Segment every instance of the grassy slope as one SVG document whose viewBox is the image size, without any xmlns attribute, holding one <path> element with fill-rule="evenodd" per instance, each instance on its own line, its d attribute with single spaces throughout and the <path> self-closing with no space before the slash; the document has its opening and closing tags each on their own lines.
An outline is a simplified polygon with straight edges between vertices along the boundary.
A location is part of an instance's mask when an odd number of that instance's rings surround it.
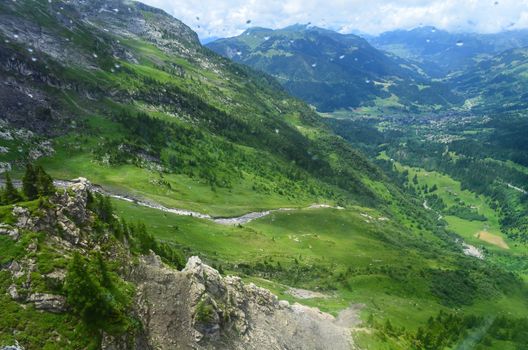
<svg viewBox="0 0 528 350">
<path fill-rule="evenodd" d="M 366 303 L 365 315 L 372 314 L 382 320 L 388 318 L 413 329 L 441 309 L 448 309 L 431 292 L 429 269 L 459 269 L 461 262 L 470 261 L 425 228 L 419 228 L 415 218 L 405 210 L 417 210 L 415 205 L 400 206 L 398 194 L 383 179 L 373 175 L 375 168 L 363 168 L 362 157 L 346 158 L 350 149 L 342 146 L 314 121 L 307 106 L 265 86 L 245 83 L 244 79 L 257 80 L 253 74 L 226 63 L 218 73 L 202 68 L 190 60 L 168 54 L 151 44 L 137 39 L 121 43 L 136 53 L 139 59 L 138 65 L 119 61 L 128 70 L 111 73 L 107 69 L 85 70 L 75 67 L 65 71 L 63 79 L 72 79 L 93 88 L 97 84 L 104 91 L 130 92 L 136 103 L 125 106 L 134 111 L 148 112 L 153 118 L 166 121 L 180 130 L 202 130 L 205 135 L 201 143 L 195 139 L 196 147 L 204 145 L 218 152 L 230 152 L 231 147 L 220 148 L 226 141 L 236 150 L 228 155 L 247 156 L 250 166 L 242 178 L 235 178 L 232 188 L 212 187 L 200 177 L 177 172 L 164 173 L 128 163 L 105 165 L 95 152 L 102 142 L 131 136 L 126 124 L 113 120 L 112 113 L 124 107 L 125 103 L 102 99 L 96 104 L 72 93 L 67 95 L 54 91 L 68 113 L 74 114 L 82 127 L 54 140 L 55 155 L 39 160 L 57 178 L 87 177 L 93 181 L 124 192 L 132 192 L 171 206 L 188 208 L 218 215 L 233 215 L 264 208 L 305 205 L 316 202 L 334 202 L 344 195 L 348 200 L 346 210 L 305 210 L 276 214 L 241 227 L 225 227 L 192 218 L 179 217 L 121 202 L 114 202 L 119 212 L 131 222 L 140 218 L 159 239 L 176 243 L 189 254 L 199 254 L 216 264 L 222 264 L 227 271 L 244 275 L 249 279 L 283 294 L 288 285 L 313 289 L 322 288 L 331 299 L 303 301 L 334 313 L 352 303 Z M 249 126 L 263 124 L 265 131 L 248 141 L 231 138 L 193 116 L 200 113 L 189 108 L 171 110 L 172 104 L 156 104 L 146 92 L 155 88 L 165 89 L 177 87 L 186 93 L 199 96 L 205 103 L 226 112 L 232 120 L 242 120 Z M 284 145 L 300 148 L 315 160 L 322 155 L 337 173 L 345 169 L 344 174 L 330 180 L 299 167 L 305 178 L 294 181 L 283 175 L 293 161 L 275 149 Z M 487 299 L 477 294 L 473 310 L 480 313 L 521 312 L 525 310 L 522 299 L 514 292 L 506 302 L 503 296 Z M 359 196 L 332 183 L 355 176 L 385 204 L 373 209 L 351 205 Z M 185 67 L 186 75 L 181 77 L 159 69 L 159 62 Z M 272 187 L 272 191 L 258 191 L 252 187 L 256 183 Z M 220 167 L 214 169 L 220 175 L 233 176 L 230 171 Z M 372 220 L 361 213 L 377 218 L 388 215 L 391 221 Z M 257 163 L 268 163 L 264 172 L 258 171 Z M 308 184 L 316 187 L 316 194 L 307 191 Z M 284 184 L 289 186 L 287 193 L 280 193 Z M 199 158 L 200 154 L 189 153 L 189 157 Z M 273 140 L 267 144 L 257 143 L 266 139 Z M 300 138 L 303 142 L 289 143 Z"/>
<path fill-rule="evenodd" d="M 509 269 L 513 271 L 519 272 L 524 279 L 528 279 L 528 272 L 521 262 L 525 258 L 528 253 L 528 247 L 508 238 L 501 230 L 499 222 L 499 213 L 489 206 L 490 199 L 484 196 L 476 194 L 468 190 L 461 190 L 461 183 L 444 174 L 432 171 L 427 171 L 423 169 L 404 166 L 396 162 L 395 163 L 397 171 L 407 170 L 409 173 L 409 183 L 416 174 L 418 181 L 418 186 L 427 185 L 430 189 L 433 185 L 437 185 L 438 189 L 435 193 L 444 201 L 448 209 L 461 201 L 465 204 L 477 208 L 478 213 L 486 218 L 486 221 L 473 221 L 450 215 L 444 217 L 448 224 L 448 228 L 460 235 L 468 243 L 484 249 L 488 258 L 495 263 L 501 264 Z M 479 239 L 476 235 L 482 231 L 486 231 L 495 236 L 499 237 L 507 244 L 508 249 Z"/>
<path fill-rule="evenodd" d="M 277 213 L 240 227 L 222 226 L 207 221 L 186 217 L 180 217 L 133 205 L 125 202 L 115 201 L 118 213 L 127 219 L 142 218 L 155 236 L 164 241 L 173 242 L 191 254 L 199 254 L 214 264 L 222 265 L 226 271 L 244 275 L 247 280 L 272 290 L 285 299 L 319 307 L 334 314 L 351 304 L 362 303 L 366 305 L 363 314 L 365 318 L 371 314 L 380 320 L 391 319 L 395 324 L 411 329 L 415 329 L 440 310 L 450 310 L 431 294 L 431 280 L 424 271 L 455 268 L 462 259 L 460 255 L 443 251 L 433 238 L 425 236 L 408 236 L 399 234 L 401 227 L 393 221 L 380 221 L 381 213 L 369 209 L 357 207 L 344 210 L 326 209 L 305 210 Z M 522 316 L 526 306 L 522 294 L 514 292 L 506 298 L 499 296 L 488 299 L 476 295 L 475 304 L 461 308 L 468 312 L 485 315 L 504 313 Z M 330 297 L 322 299 L 297 300 L 285 293 L 290 286 L 316 290 L 320 289 Z M 271 273 L 257 265 L 268 264 L 274 266 L 279 263 L 282 269 L 292 269 L 299 272 L 284 277 L 280 272 Z M 241 265 L 249 265 L 252 269 L 244 269 Z M 369 219 L 364 215 L 369 215 L 375 219 Z"/>
<path fill-rule="evenodd" d="M 131 191 L 168 205 L 203 211 L 216 215 L 233 215 L 249 211 L 280 206 L 301 206 L 320 201 L 331 202 L 344 195 L 353 198 L 334 185 L 335 179 L 323 180 L 311 170 L 299 169 L 303 178 L 294 180 L 283 174 L 297 162 L 313 162 L 312 168 L 317 170 L 317 160 L 329 156 L 343 157 L 339 154 L 318 155 L 318 150 L 328 133 L 315 130 L 320 127 L 308 107 L 273 88 L 272 84 L 241 67 L 236 67 L 206 52 L 196 53 L 201 58 L 210 59 L 218 68 L 214 70 L 203 69 L 190 59 L 171 54 L 144 40 L 123 38 L 78 25 L 84 29 L 85 41 L 104 39 L 107 43 L 118 39 L 122 47 L 133 51 L 138 60 L 138 64 L 112 59 L 122 68 L 111 71 L 103 65 L 98 69 L 86 69 L 74 66 L 50 72 L 66 80 L 103 92 L 112 91 L 128 94 L 135 100 L 134 105 L 126 105 L 121 101 L 105 99 L 96 104 L 70 92 L 51 91 L 68 112 L 74 114 L 81 127 L 54 141 L 56 152 L 53 157 L 40 160 L 56 178 L 67 178 L 85 176 L 98 183 L 123 191 Z M 195 141 L 197 146 L 191 145 L 187 152 L 207 152 L 224 151 L 228 160 L 232 155 L 258 164 L 261 169 L 252 169 L 253 163 L 242 170 L 242 178 L 236 175 L 235 163 L 221 169 L 211 166 L 215 176 L 233 179 L 231 188 L 212 188 L 204 179 L 196 175 L 201 169 L 183 173 L 178 169 L 171 174 L 164 174 L 164 179 L 173 187 L 170 191 L 156 183 L 158 173 L 124 164 L 105 165 L 92 153 L 101 146 L 101 140 L 119 142 L 134 137 L 126 127 L 112 119 L 112 114 L 124 108 L 134 112 L 146 112 L 153 118 L 165 121 L 180 129 L 203 130 L 207 135 Z M 196 119 L 192 105 L 174 109 L 174 104 L 154 101 L 150 91 L 156 89 L 181 89 L 182 93 L 197 96 L 204 104 L 227 114 L 230 120 L 253 130 L 237 130 L 227 135 L 223 125 L 206 125 L 212 121 Z M 360 168 L 365 161 L 356 154 L 354 162 L 340 161 L 333 171 L 340 172 L 339 165 L 346 164 L 348 175 L 360 182 L 371 175 Z M 306 147 L 313 148 L 312 159 L 291 159 L 287 151 Z M 167 67 L 180 66 L 186 73 L 182 76 L 171 72 Z M 16 15 L 29 16 L 25 1 Z M 50 29 L 57 25 L 52 17 L 44 24 Z M 16 147 L 9 147 L 14 151 L 1 158 L 15 157 Z M 326 158 L 324 162 L 335 163 L 334 158 Z M 80 52 L 89 51 L 89 47 L 81 46 Z M 145 16 L 147 20 L 155 21 L 157 17 Z M 99 60 L 110 59 L 99 53 Z M 316 187 L 315 193 L 308 191 L 308 187 Z M 208 118 L 206 109 L 203 115 L 198 118 Z M 210 159 L 197 159 L 203 164 Z M 254 186 L 261 188 L 255 192 Z M 184 155 L 193 158 L 194 154 Z"/>
</svg>

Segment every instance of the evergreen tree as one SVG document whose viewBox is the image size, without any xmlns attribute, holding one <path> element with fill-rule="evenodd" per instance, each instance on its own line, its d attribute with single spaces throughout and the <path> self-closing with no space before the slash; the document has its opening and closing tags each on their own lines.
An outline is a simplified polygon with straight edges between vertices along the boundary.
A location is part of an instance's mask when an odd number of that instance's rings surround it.
<svg viewBox="0 0 528 350">
<path fill-rule="evenodd" d="M 26 171 L 24 176 L 22 179 L 23 192 L 25 196 L 26 196 L 28 200 L 33 200 L 38 198 L 39 193 L 37 185 L 37 174 L 34 168 L 29 162 L 26 166 Z"/>
<path fill-rule="evenodd" d="M 113 207 L 111 203 L 110 198 L 107 196 L 102 196 L 100 197 L 99 210 L 99 215 L 102 221 L 103 221 L 110 224 L 113 220 L 114 219 L 113 214 Z"/>
<path fill-rule="evenodd" d="M 82 258 L 80 254 L 76 252 L 69 266 L 65 282 L 65 288 L 68 304 L 72 307 L 73 311 L 83 318 L 87 324 L 97 327 L 98 323 L 103 322 L 111 315 L 112 311 L 104 296 L 104 292 L 100 285 L 92 277 L 87 267 L 86 261 Z"/>
<path fill-rule="evenodd" d="M 11 179 L 10 175 L 6 172 L 5 175 L 5 187 L 2 195 L 4 204 L 13 204 L 21 201 L 22 200 L 21 196 L 18 191 L 14 186 Z"/>
<path fill-rule="evenodd" d="M 38 195 L 41 196 L 50 196 L 54 194 L 56 190 L 53 183 L 53 179 L 47 174 L 41 166 L 37 166 L 35 172 L 36 172 L 37 180 Z"/>
<path fill-rule="evenodd" d="M 109 289 L 112 287 L 112 282 L 106 265 L 100 252 L 97 252 L 96 257 L 96 264 L 97 272 L 99 273 L 100 277 L 100 283 L 102 287 Z"/>
<path fill-rule="evenodd" d="M 139 223 L 136 225 L 131 227 L 133 232 L 133 236 L 136 242 L 137 248 L 141 254 L 147 254 L 150 250 L 157 251 L 158 246 L 153 236 L 147 232 L 145 225 L 143 223 Z"/>
</svg>

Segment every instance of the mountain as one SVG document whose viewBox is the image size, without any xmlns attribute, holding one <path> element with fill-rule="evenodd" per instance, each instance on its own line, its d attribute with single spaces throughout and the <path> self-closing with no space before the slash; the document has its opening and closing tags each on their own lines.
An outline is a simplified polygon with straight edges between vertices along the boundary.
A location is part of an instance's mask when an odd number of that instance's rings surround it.
<svg viewBox="0 0 528 350">
<path fill-rule="evenodd" d="M 469 119 L 456 117 L 440 124 L 431 113 L 428 123 L 409 119 L 390 115 L 361 121 L 384 124 L 365 133 L 354 132 L 360 123 L 350 120 L 339 137 L 309 105 L 291 96 L 275 78 L 222 57 L 201 45 L 196 34 L 180 21 L 158 9 L 126 0 L 17 1 L 0 1 L 0 168 L 1 172 L 0 219 L 0 349 L 19 349 L 258 349 L 263 348 L 330 349 L 352 347 L 360 349 L 438 349 L 474 345 L 483 349 L 522 348 L 525 340 L 527 300 L 525 249 L 517 222 L 526 223 L 526 211 L 498 215 L 524 205 L 521 170 L 503 180 L 471 163 L 470 172 L 443 142 L 473 132 L 459 127 Z M 467 192 L 458 181 L 397 163 L 409 159 L 456 167 L 454 175 L 490 180 L 499 192 Z M 389 59 L 360 40 L 373 58 L 388 59 L 386 70 L 397 69 Z M 375 154 L 370 158 L 351 146 L 358 134 L 364 149 Z M 498 206 L 497 201 L 507 195 L 512 206 Z M 501 225 L 511 226 L 510 235 L 502 235 Z M 501 128 L 505 142 L 512 125 Z M 433 134 L 441 125 L 447 134 Z M 436 190 L 430 181 L 441 178 Z"/>
<path fill-rule="evenodd" d="M 15 208 L 11 224 L 2 224 L 1 246 L 3 267 L 0 285 L 9 292 L 0 299 L 4 316 L 0 322 L 0 342 L 4 343 L 9 335 L 4 328 L 18 329 L 28 327 L 27 332 L 34 334 L 26 340 L 21 334 L 17 337 L 29 350 L 36 347 L 77 349 L 86 348 L 166 349 L 183 348 L 207 349 L 216 348 L 232 349 L 287 348 L 301 349 L 308 343 L 320 348 L 331 342 L 334 349 L 349 349 L 352 342 L 346 323 L 336 323 L 334 317 L 308 307 L 279 300 L 267 290 L 243 282 L 240 278 L 222 275 L 196 257 L 192 257 L 181 267 L 182 261 L 167 259 L 171 247 L 156 243 L 135 226 L 128 226 L 118 219 L 112 211 L 103 212 L 101 197 L 93 196 L 94 187 L 85 179 L 80 178 L 60 190 L 57 195 L 42 200 L 49 206 L 35 207 L 27 203 L 19 203 Z M 270 327 L 269 324 L 284 324 L 280 327 Z M 98 335 L 97 327 L 106 330 Z M 68 257 L 69 264 L 65 264 L 64 256 Z M 51 334 L 45 329 L 54 329 Z"/>
<path fill-rule="evenodd" d="M 381 52 L 373 47 L 365 40 L 353 34 L 345 35 L 320 28 L 302 25 L 297 25 L 278 30 L 259 28 L 248 29 L 238 37 L 218 40 L 206 46 L 224 56 L 274 76 L 289 92 L 315 106 L 320 111 L 325 112 L 371 105 L 401 109 L 415 109 L 449 105 L 457 102 L 457 97 L 451 94 L 447 88 L 439 83 L 433 83 L 421 71 L 419 67 L 395 56 Z"/>
<path fill-rule="evenodd" d="M 91 158 L 99 163 L 117 166 L 137 165 L 142 176 L 152 177 L 147 169 L 156 169 L 197 179 L 210 189 L 257 189 L 260 194 L 275 193 L 279 198 L 291 191 L 290 201 L 305 200 L 332 193 L 333 198 L 356 197 L 373 198 L 361 178 L 376 173 L 366 159 L 338 139 L 330 142 L 342 143 L 344 160 L 337 162 L 329 160 L 329 147 L 323 145 L 334 137 L 323 131 L 315 138 L 303 135 L 319 125 L 318 118 L 307 106 L 289 97 L 273 79 L 227 61 L 201 46 L 195 33 L 182 23 L 161 11 L 139 3 L 107 1 L 34 4 L 28 1 L 1 4 L 1 38 L 0 70 L 5 83 L 1 86 L 2 114 L 6 123 L 4 130 L 12 135 L 22 130 L 33 137 L 6 137 L 3 142 L 6 148 L 5 159 L 39 158 L 29 154 L 37 148 L 45 148 L 57 158 L 89 162 Z M 60 160 L 55 164 L 62 175 L 83 175 L 73 163 L 66 173 L 64 164 Z M 103 171 L 89 168 L 101 182 L 115 183 Z M 146 192 L 158 193 L 163 186 L 152 184 Z M 8 161 L 4 167 L 15 166 L 16 162 Z M 137 187 L 131 178 L 126 186 Z M 341 177 L 342 171 L 350 173 L 348 177 Z"/>
<path fill-rule="evenodd" d="M 528 101 L 528 48 L 508 50 L 489 59 L 482 60 L 469 69 L 457 75 L 453 76 L 450 80 L 454 87 L 468 97 L 467 106 L 477 110 L 493 111 L 495 113 L 514 111 L 521 111 L 526 109 Z"/>
<path fill-rule="evenodd" d="M 469 68 L 483 59 L 489 58 L 509 49 L 528 46 L 528 30 L 505 31 L 495 34 L 461 33 L 452 33 L 432 27 L 425 26 L 409 30 L 399 30 L 384 33 L 376 37 L 369 38 L 369 42 L 375 47 L 379 49 L 418 63 L 430 75 L 436 77 L 442 77 L 451 72 L 463 70 Z"/>
</svg>

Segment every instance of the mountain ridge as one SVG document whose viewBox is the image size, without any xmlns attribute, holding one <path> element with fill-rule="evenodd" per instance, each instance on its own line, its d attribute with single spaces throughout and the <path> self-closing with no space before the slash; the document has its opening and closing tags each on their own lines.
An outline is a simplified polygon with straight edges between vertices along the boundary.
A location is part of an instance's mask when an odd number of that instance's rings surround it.
<svg viewBox="0 0 528 350">
<path fill-rule="evenodd" d="M 373 48 L 364 38 L 351 34 L 346 35 L 316 27 L 301 25 L 294 25 L 283 29 L 273 30 L 262 28 L 246 30 L 243 34 L 234 38 L 221 39 L 206 46 L 229 58 L 270 74 L 276 78 L 294 95 L 318 107 L 319 111 L 332 111 L 338 109 L 345 109 L 385 102 L 390 107 L 404 109 L 402 104 L 418 107 L 422 104 L 427 108 L 436 108 L 435 105 L 444 105 L 457 102 L 457 97 L 452 95 L 441 83 L 432 83 L 418 67 L 392 54 L 385 54 Z"/>
</svg>

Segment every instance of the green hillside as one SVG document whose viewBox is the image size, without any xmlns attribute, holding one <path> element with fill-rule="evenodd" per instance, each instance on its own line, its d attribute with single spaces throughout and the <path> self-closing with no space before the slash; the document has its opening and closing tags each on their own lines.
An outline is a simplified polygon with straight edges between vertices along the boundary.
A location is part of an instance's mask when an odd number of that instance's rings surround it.
<svg viewBox="0 0 528 350">
<path fill-rule="evenodd" d="M 475 110 L 500 112 L 515 111 L 522 111 L 527 108 L 528 94 L 526 87 L 528 86 L 528 49 L 523 48 L 521 49 L 514 49 L 503 52 L 491 58 L 479 62 L 472 68 L 453 76 L 450 80 L 456 89 L 466 94 L 468 98 L 465 105 Z"/>
<path fill-rule="evenodd" d="M 381 50 L 386 51 L 417 63 L 431 76 L 442 78 L 451 73 L 471 69 L 473 65 L 484 59 L 490 58 L 507 50 L 528 46 L 527 30 L 513 30 L 490 34 L 450 32 L 429 26 L 425 26 L 407 30 L 399 30 L 383 33 L 368 40 L 375 47 Z"/>
<path fill-rule="evenodd" d="M 115 197 L 111 200 L 95 193 L 85 196 L 89 220 L 75 220 L 71 189 L 29 197 L 25 187 L 20 197 L 13 199 L 14 189 L 0 191 L 0 220 L 3 230 L 18 224 L 13 213 L 26 210 L 34 221 L 60 214 L 62 221 L 45 220 L 45 229 L 20 227 L 18 241 L 2 233 L 0 239 L 0 303 L 10 316 L 0 319 L 0 348 L 18 342 L 27 349 L 98 349 L 108 334 L 117 337 L 125 349 L 141 349 L 127 338 L 142 331 L 131 313 L 136 284 L 125 281 L 143 256 L 155 252 L 167 265 L 182 269 L 183 259 L 196 255 L 224 274 L 232 274 L 270 290 L 283 299 L 315 307 L 334 315 L 353 309 L 358 320 L 351 336 L 361 349 L 454 349 L 470 341 L 480 349 L 523 348 L 522 332 L 507 332 L 503 330 L 522 328 L 526 321 L 528 295 L 526 258 L 526 198 L 518 190 L 528 173 L 517 127 L 524 119 L 507 122 L 496 119 L 459 126 L 468 120 L 452 116 L 438 133 L 435 122 L 419 124 L 416 130 L 408 119 L 325 120 L 303 101 L 289 95 L 293 85 L 222 57 L 200 45 L 196 34 L 181 22 L 162 11 L 137 2 L 96 0 L 44 1 L 22 0 L 0 3 L 0 169 L 27 185 L 26 164 L 41 165 L 56 181 L 84 177 L 97 185 L 93 188 Z M 361 39 L 316 29 L 294 28 L 269 33 L 255 28 L 238 40 L 249 57 L 281 60 L 277 67 L 298 67 L 299 89 L 305 84 L 344 91 L 342 98 L 321 103 L 327 110 L 373 105 L 415 109 L 435 109 L 451 96 L 442 85 L 427 83 L 414 67 L 374 49 Z M 21 288 L 28 284 L 34 291 L 66 297 L 71 306 L 55 315 L 14 299 L 8 292 L 13 284 Z M 482 226 L 488 220 L 490 233 L 502 237 L 511 250 L 484 245 L 485 260 L 466 253 L 464 242 L 477 245 L 480 239 L 467 229 Z M 490 132 L 473 142 L 496 142 L 500 152 L 488 153 L 485 147 L 467 147 L 480 153 L 478 157 L 463 151 L 470 138 L 455 138 L 476 131 Z M 274 209 L 253 220 L 229 226 L 214 220 Z M 57 244 L 65 238 L 70 218 L 88 243 Z M 33 263 L 29 282 L 12 277 L 13 262 Z M 48 275 L 57 268 L 75 278 L 63 286 L 50 283 Z M 423 203 L 436 192 L 428 190 L 434 185 L 446 207 L 432 209 Z M 433 141 L 446 137 L 460 141 L 454 154 L 444 151 L 445 144 Z M 200 321 L 210 321 L 211 304 L 197 303 Z M 288 63 L 291 52 L 281 46 L 285 39 L 304 53 Z M 489 173 L 474 182 L 466 168 L 475 173 Z M 464 191 L 458 200 L 450 197 L 449 189 Z M 360 63 L 358 70 L 347 70 L 356 57 Z M 173 304 L 191 302 L 178 294 Z M 177 215 L 188 209 L 200 215 Z M 333 86 L 335 78 L 348 80 Z M 229 323 L 229 314 L 217 322 Z"/>
<path fill-rule="evenodd" d="M 237 37 L 217 40 L 206 46 L 224 56 L 274 76 L 289 92 L 315 106 L 322 112 L 330 112 L 341 109 L 348 109 L 363 106 L 375 106 L 385 111 L 398 110 L 412 111 L 436 109 L 458 103 L 459 99 L 448 90 L 442 83 L 432 82 L 418 66 L 396 56 L 378 51 L 365 40 L 352 34 L 346 35 L 320 28 L 301 25 L 297 25 L 278 30 L 258 28 L 249 29 Z"/>
</svg>

